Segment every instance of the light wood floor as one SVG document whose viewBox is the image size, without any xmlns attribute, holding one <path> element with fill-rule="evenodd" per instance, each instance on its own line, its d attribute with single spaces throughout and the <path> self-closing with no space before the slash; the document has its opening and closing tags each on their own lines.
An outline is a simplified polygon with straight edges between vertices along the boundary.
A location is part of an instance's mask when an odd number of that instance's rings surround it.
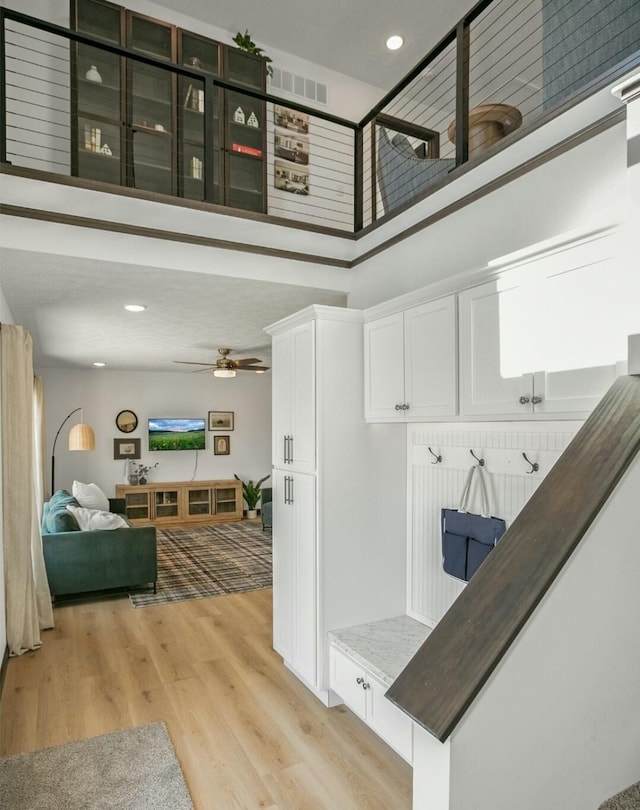
<svg viewBox="0 0 640 810">
<path fill-rule="evenodd" d="M 271 646 L 271 590 L 262 591 L 134 609 L 126 597 L 64 606 L 55 609 L 56 628 L 43 633 L 43 649 L 9 661 L 0 707 L 0 753 L 12 755 L 159 720 L 165 720 L 197 810 L 276 809 L 316 810 L 404 810 L 411 807 L 411 768 L 345 707 L 326 709 L 286 668 Z"/>
</svg>

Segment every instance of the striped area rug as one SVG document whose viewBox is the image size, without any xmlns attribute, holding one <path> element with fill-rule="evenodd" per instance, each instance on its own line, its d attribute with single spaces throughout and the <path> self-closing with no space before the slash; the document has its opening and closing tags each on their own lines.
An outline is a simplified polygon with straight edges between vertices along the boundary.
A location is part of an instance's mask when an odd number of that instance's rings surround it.
<svg viewBox="0 0 640 810">
<path fill-rule="evenodd" d="M 140 607 L 268 588 L 272 586 L 272 563 L 271 530 L 263 531 L 260 521 L 244 521 L 224 524 L 157 529 L 158 572 L 157 593 L 142 591 L 129 594 L 133 607 Z"/>
</svg>

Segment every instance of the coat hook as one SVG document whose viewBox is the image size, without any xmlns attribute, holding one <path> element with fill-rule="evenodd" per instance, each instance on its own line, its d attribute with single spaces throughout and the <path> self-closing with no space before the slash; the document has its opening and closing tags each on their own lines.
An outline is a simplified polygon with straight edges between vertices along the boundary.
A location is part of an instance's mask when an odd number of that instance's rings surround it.
<svg viewBox="0 0 640 810">
<path fill-rule="evenodd" d="M 522 455 L 525 460 L 528 464 L 530 464 L 532 469 L 527 471 L 527 474 L 533 474 L 531 473 L 536 472 L 539 470 L 539 466 L 538 462 L 531 462 L 528 458 L 525 452 L 523 452 Z"/>
<path fill-rule="evenodd" d="M 484 458 L 478 458 L 475 454 L 473 450 L 471 448 L 470 452 L 473 457 L 477 461 L 479 466 L 483 467 L 485 465 L 485 461 Z"/>
<path fill-rule="evenodd" d="M 429 445 L 428 450 L 430 453 L 436 460 L 431 462 L 433 464 L 437 464 L 441 462 L 442 462 L 442 455 L 438 455 L 434 452 L 430 446 Z"/>
</svg>

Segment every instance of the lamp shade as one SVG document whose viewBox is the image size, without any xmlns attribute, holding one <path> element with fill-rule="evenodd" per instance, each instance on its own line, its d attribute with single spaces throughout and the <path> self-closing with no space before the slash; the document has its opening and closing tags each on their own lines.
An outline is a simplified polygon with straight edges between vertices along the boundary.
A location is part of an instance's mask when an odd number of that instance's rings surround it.
<svg viewBox="0 0 640 810">
<path fill-rule="evenodd" d="M 86 451 L 95 449 L 95 437 L 93 429 L 88 424 L 80 423 L 73 426 L 69 433 L 69 441 L 68 446 L 70 451 Z"/>
</svg>

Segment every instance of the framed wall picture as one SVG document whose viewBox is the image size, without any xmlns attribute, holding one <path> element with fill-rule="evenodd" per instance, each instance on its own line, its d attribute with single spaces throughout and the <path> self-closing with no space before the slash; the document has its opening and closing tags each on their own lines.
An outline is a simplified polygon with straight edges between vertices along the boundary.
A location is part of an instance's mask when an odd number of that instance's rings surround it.
<svg viewBox="0 0 640 810">
<path fill-rule="evenodd" d="M 208 427 L 209 431 L 215 431 L 219 430 L 232 431 L 234 430 L 234 412 L 212 411 L 208 413 Z"/>
<path fill-rule="evenodd" d="M 141 459 L 141 440 L 138 438 L 114 438 L 114 459 Z"/>
<path fill-rule="evenodd" d="M 213 441 L 215 455 L 230 455 L 230 437 L 225 435 L 215 436 Z"/>
</svg>

